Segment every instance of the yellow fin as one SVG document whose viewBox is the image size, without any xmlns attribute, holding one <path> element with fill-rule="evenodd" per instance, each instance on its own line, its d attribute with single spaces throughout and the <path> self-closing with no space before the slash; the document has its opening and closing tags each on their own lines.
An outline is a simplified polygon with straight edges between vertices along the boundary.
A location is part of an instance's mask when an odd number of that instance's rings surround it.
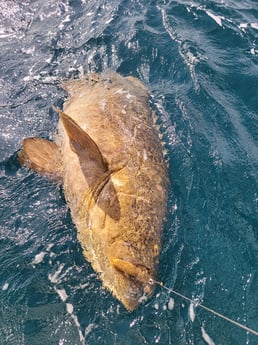
<svg viewBox="0 0 258 345">
<path fill-rule="evenodd" d="M 45 174 L 56 175 L 57 177 L 61 177 L 62 164 L 59 150 L 57 146 L 54 142 L 42 138 L 33 138 L 27 138 L 23 140 L 23 148 L 19 151 L 18 156 L 20 164 L 24 165 L 40 173 Z"/>
<path fill-rule="evenodd" d="M 70 117 L 66 114 L 60 110 L 53 108 L 58 112 L 66 131 L 70 141 L 70 147 L 78 156 L 83 173 L 89 185 L 93 184 L 100 176 L 108 170 L 107 163 L 101 153 L 97 145 L 91 137 Z"/>
</svg>

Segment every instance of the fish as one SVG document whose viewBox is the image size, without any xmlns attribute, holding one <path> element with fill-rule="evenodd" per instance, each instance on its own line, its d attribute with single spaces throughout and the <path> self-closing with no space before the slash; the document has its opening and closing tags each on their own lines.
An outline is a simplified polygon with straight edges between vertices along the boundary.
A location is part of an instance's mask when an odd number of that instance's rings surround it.
<svg viewBox="0 0 258 345">
<path fill-rule="evenodd" d="M 83 254 L 96 272 L 103 285 L 117 298 L 128 311 L 133 311 L 153 294 L 162 244 L 163 223 L 166 213 L 169 183 L 167 162 L 164 158 L 164 150 L 157 127 L 154 122 L 155 115 L 149 104 L 149 91 L 140 80 L 132 76 L 123 76 L 115 72 L 97 74 L 89 73 L 82 78 L 67 80 L 60 85 L 68 94 L 62 110 L 55 108 L 59 115 L 58 130 L 54 141 L 36 137 L 25 138 L 18 155 L 20 164 L 50 178 L 61 180 L 66 201 L 70 210 L 72 219 L 77 229 L 77 236 L 82 248 Z"/>
</svg>

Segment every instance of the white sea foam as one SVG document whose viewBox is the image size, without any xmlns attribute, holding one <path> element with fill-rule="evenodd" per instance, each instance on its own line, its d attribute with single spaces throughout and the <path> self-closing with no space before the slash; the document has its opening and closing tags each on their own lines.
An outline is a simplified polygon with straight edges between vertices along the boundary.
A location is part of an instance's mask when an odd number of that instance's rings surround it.
<svg viewBox="0 0 258 345">
<path fill-rule="evenodd" d="M 248 23 L 240 23 L 239 28 L 242 29 L 246 29 L 248 27 Z"/>
<path fill-rule="evenodd" d="M 171 210 L 173 214 L 177 209 L 178 208 L 177 204 L 175 204 L 171 206 Z"/>
<path fill-rule="evenodd" d="M 53 242 L 52 244 L 48 244 L 47 249 L 47 251 L 51 251 L 49 250 L 54 246 Z"/>
<path fill-rule="evenodd" d="M 68 22 L 70 22 L 71 21 L 70 14 L 68 14 L 63 21 L 63 23 Z"/>
<path fill-rule="evenodd" d="M 0 28 L 0 38 L 3 38 L 11 36 L 10 35 L 10 33 L 7 33 L 5 29 L 4 28 Z"/>
<path fill-rule="evenodd" d="M 64 24 L 71 21 L 69 13 L 64 19 L 65 20 L 61 20 L 63 21 L 59 24 L 58 28 L 61 30 L 64 29 L 65 25 Z M 52 34 L 52 33 L 51 31 L 49 36 L 53 35 Z"/>
<path fill-rule="evenodd" d="M 176 33 L 169 24 L 167 15 L 165 9 L 162 8 L 158 6 L 159 11 L 160 10 L 162 18 L 163 25 L 165 29 L 169 35 L 172 39 L 173 41 L 180 42 L 180 39 L 179 41 Z"/>
<path fill-rule="evenodd" d="M 106 25 L 110 23 L 113 19 L 113 17 L 109 18 L 108 21 L 107 19 L 105 23 Z"/>
<path fill-rule="evenodd" d="M 157 311 L 159 309 L 159 305 L 160 304 L 156 303 L 155 302 L 154 307 Z"/>
<path fill-rule="evenodd" d="M 57 271 L 53 274 L 51 275 L 50 273 L 48 276 L 49 280 L 53 283 L 58 283 L 59 279 L 59 277 L 64 267 L 64 264 L 60 264 L 60 266 L 59 266 Z"/>
<path fill-rule="evenodd" d="M 65 302 L 67 300 L 68 296 L 65 290 L 63 289 L 57 289 L 56 287 L 56 291 L 63 302 Z"/>
<path fill-rule="evenodd" d="M 70 303 L 66 303 L 68 296 L 65 290 L 66 289 L 59 289 L 54 285 L 54 287 L 55 290 L 59 296 L 62 301 L 65 302 L 67 312 L 70 316 L 72 319 L 78 331 L 81 344 L 85 344 L 85 337 L 84 337 L 77 317 L 74 313 L 74 308 L 72 304 Z M 60 277 L 60 275 L 63 269 L 64 265 L 65 264 L 60 264 L 57 271 L 52 275 L 50 275 L 48 276 L 50 280 L 53 284 L 56 284 L 59 283 Z"/>
<path fill-rule="evenodd" d="M 168 306 L 168 310 L 170 310 L 170 311 L 174 309 L 174 299 L 172 297 L 169 299 Z"/>
<path fill-rule="evenodd" d="M 254 29 L 258 30 L 258 23 L 250 23 L 250 26 Z"/>
<path fill-rule="evenodd" d="M 34 47 L 36 46 L 31 46 L 29 47 L 23 48 L 21 49 L 22 53 L 24 53 L 28 55 L 32 55 L 33 57 L 36 48 Z"/>
<path fill-rule="evenodd" d="M 46 254 L 46 252 L 39 252 L 41 253 L 37 254 L 32 262 L 32 264 L 36 264 L 34 265 L 41 263 L 43 260 Z"/>
<path fill-rule="evenodd" d="M 162 18 L 162 22 L 165 29 L 173 41 L 174 41 L 180 44 L 180 48 L 179 52 L 183 59 L 186 64 L 189 68 L 190 73 L 195 85 L 195 89 L 198 91 L 199 87 L 195 72 L 195 67 L 196 65 L 199 61 L 198 57 L 193 54 L 189 49 L 184 47 L 184 43 L 183 45 L 184 40 L 183 38 L 179 36 L 172 26 L 170 25 L 168 15 L 167 17 L 166 11 L 158 6 L 159 11 L 160 10 Z"/>
<path fill-rule="evenodd" d="M 74 309 L 72 304 L 68 303 L 66 305 L 67 312 L 71 315 L 72 320 L 73 318 L 74 323 L 76 326 L 78 330 L 80 340 L 82 344 L 85 344 L 85 339 L 81 330 L 79 322 L 77 317 L 73 312 Z"/>
<path fill-rule="evenodd" d="M 22 79 L 26 82 L 31 81 L 41 81 L 43 83 L 53 83 L 57 81 L 58 79 L 57 77 L 53 76 L 47 76 L 43 77 L 39 75 L 32 75 L 30 74 L 25 77 Z"/>
<path fill-rule="evenodd" d="M 9 283 L 5 283 L 2 287 L 2 290 L 5 291 L 8 289 L 9 285 Z"/>
<path fill-rule="evenodd" d="M 94 331 L 95 325 L 94 323 L 90 323 L 90 324 L 86 327 L 85 332 L 86 337 L 90 332 L 92 332 L 93 329 Z M 130 325 L 131 327 L 131 324 Z"/>
<path fill-rule="evenodd" d="M 237 26 L 241 29 L 244 30 L 248 28 L 249 27 L 254 28 L 252 29 L 258 30 L 258 23 L 252 22 L 254 23 L 241 23 Z"/>
<path fill-rule="evenodd" d="M 134 319 L 130 324 L 130 327 L 134 327 L 138 322 L 138 319 Z"/>
<path fill-rule="evenodd" d="M 222 20 L 225 20 L 225 17 L 221 16 L 215 15 L 209 11 L 206 11 L 207 15 L 213 19 L 218 25 L 222 27 L 223 26 L 222 24 Z"/>
<path fill-rule="evenodd" d="M 215 345 L 214 341 L 211 339 L 209 335 L 208 335 L 203 327 L 201 327 L 202 335 L 203 338 L 208 345 Z"/>
<path fill-rule="evenodd" d="M 73 305 L 71 303 L 67 303 L 66 306 L 67 311 L 69 314 L 73 314 L 73 309 L 74 311 Z"/>
<path fill-rule="evenodd" d="M 189 316 L 191 321 L 194 322 L 195 318 L 194 304 L 192 302 L 189 307 Z"/>
</svg>

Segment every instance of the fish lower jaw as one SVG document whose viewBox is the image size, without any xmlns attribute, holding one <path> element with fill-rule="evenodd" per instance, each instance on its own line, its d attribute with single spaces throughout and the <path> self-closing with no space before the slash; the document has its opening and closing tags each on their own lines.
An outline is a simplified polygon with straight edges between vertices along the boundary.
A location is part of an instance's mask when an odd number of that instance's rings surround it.
<svg viewBox="0 0 258 345">
<path fill-rule="evenodd" d="M 120 301 L 127 310 L 131 312 L 135 310 L 139 305 L 145 303 L 150 297 L 153 294 L 154 286 L 147 284 L 142 284 L 136 279 L 119 272 L 115 272 L 112 279 L 105 279 L 105 277 L 102 277 L 103 285 L 106 288 Z"/>
<path fill-rule="evenodd" d="M 130 311 L 134 311 L 139 305 L 143 304 L 149 299 L 153 292 L 153 288 L 151 292 L 151 293 L 146 294 L 144 291 L 144 289 L 141 289 L 141 293 L 140 294 L 136 294 L 136 296 L 132 297 L 133 293 L 131 293 L 128 295 L 124 295 L 123 298 L 118 298 L 122 303 L 127 310 Z"/>
</svg>

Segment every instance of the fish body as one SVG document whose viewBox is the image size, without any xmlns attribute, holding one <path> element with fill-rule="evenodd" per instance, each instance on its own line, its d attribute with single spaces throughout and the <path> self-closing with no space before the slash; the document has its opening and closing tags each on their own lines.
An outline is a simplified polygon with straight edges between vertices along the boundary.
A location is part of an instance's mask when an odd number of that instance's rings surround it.
<svg viewBox="0 0 258 345">
<path fill-rule="evenodd" d="M 80 80 L 70 80 L 62 85 L 69 95 L 62 112 L 58 110 L 60 117 L 56 141 L 52 142 L 36 138 L 25 139 L 19 156 L 22 163 L 40 172 L 58 176 L 62 179 L 65 198 L 70 208 L 73 221 L 77 228 L 79 240 L 86 258 L 100 277 L 104 287 L 108 288 L 129 311 L 135 310 L 144 296 L 150 296 L 154 288 L 152 281 L 157 280 L 157 269 L 162 237 L 162 224 L 166 208 L 168 183 L 167 167 L 163 157 L 163 150 L 157 130 L 153 124 L 152 113 L 148 101 L 148 90 L 140 81 L 132 77 L 123 77 L 118 74 L 102 75 L 92 75 Z"/>
</svg>

